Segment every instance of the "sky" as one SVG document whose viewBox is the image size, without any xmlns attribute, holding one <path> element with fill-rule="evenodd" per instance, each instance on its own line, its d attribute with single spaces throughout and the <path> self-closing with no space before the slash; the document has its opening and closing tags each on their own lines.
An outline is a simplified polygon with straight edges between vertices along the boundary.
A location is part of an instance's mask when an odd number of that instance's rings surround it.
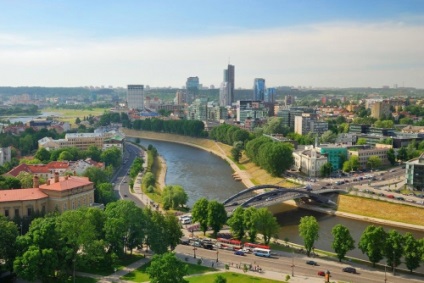
<svg viewBox="0 0 424 283">
<path fill-rule="evenodd" d="M 229 63 L 235 66 L 235 88 L 252 88 L 254 78 L 265 78 L 267 87 L 287 86 L 302 87 L 375 87 L 390 86 L 424 88 L 424 0 L 201 0 L 119 0 L 0 0 L 0 86 L 35 86 L 58 87 L 101 86 L 125 87 L 129 84 L 143 84 L 152 87 L 183 87 L 188 77 L 198 76 L 201 84 L 206 87 L 213 85 L 218 88 L 223 80 L 223 71 Z"/>
</svg>

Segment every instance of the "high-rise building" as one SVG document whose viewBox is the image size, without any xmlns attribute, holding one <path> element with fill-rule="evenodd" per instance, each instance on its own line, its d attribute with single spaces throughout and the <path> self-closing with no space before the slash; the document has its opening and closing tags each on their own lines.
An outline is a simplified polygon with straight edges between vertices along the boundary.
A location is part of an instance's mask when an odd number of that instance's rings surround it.
<svg viewBox="0 0 424 283">
<path fill-rule="evenodd" d="M 191 77 L 187 78 L 186 85 L 187 97 L 189 101 L 187 102 L 191 103 L 194 99 L 195 100 L 199 92 L 200 86 L 199 82 L 199 78 L 197 76 L 195 77 Z"/>
<path fill-rule="evenodd" d="M 127 105 L 129 109 L 135 109 L 140 111 L 144 111 L 144 85 L 128 85 L 127 90 Z"/>
<path fill-rule="evenodd" d="M 254 79 L 253 94 L 253 100 L 258 101 L 264 101 L 265 99 L 265 94 L 266 90 L 265 83 L 265 79 L 261 78 L 256 78 Z"/>
<path fill-rule="evenodd" d="M 285 104 L 286 106 L 294 104 L 295 100 L 295 97 L 290 95 L 286 95 L 285 98 Z"/>
<path fill-rule="evenodd" d="M 276 89 L 274 88 L 267 88 L 265 94 L 264 98 L 264 102 L 269 103 L 274 103 L 275 101 Z"/>
<path fill-rule="evenodd" d="M 235 73 L 235 69 L 234 65 L 228 65 L 228 68 L 224 70 L 224 80 L 222 84 L 221 83 L 219 102 L 221 106 L 231 106 L 234 101 L 234 91 Z"/>
<path fill-rule="evenodd" d="M 387 101 L 378 101 L 380 102 L 375 102 L 371 107 L 371 117 L 378 119 L 380 119 L 384 117 L 387 118 L 391 116 L 390 105 Z"/>
</svg>

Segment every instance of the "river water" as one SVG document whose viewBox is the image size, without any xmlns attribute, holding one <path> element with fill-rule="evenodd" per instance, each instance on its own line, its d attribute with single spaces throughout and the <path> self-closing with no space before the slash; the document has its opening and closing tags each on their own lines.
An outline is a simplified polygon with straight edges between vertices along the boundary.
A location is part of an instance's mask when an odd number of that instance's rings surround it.
<svg viewBox="0 0 424 283">
<path fill-rule="evenodd" d="M 246 188 L 239 182 L 233 180 L 231 167 L 224 160 L 208 152 L 192 147 L 175 143 L 150 140 L 141 140 L 141 144 L 147 147 L 150 143 L 157 149 L 159 154 L 163 156 L 166 161 L 168 170 L 167 169 L 166 184 L 179 184 L 184 188 L 189 197 L 189 207 L 201 197 L 205 197 L 210 200 L 215 199 L 221 201 L 238 192 Z M 303 245 L 302 239 L 298 236 L 298 224 L 302 216 L 314 216 L 320 224 L 320 237 L 314 246 L 318 249 L 332 251 L 331 244 L 332 239 L 331 230 L 336 224 L 341 224 L 348 227 L 357 244 L 362 233 L 365 229 L 371 223 L 340 217 L 303 209 L 294 208 L 288 205 L 282 204 L 280 211 L 286 211 L 275 215 L 281 227 L 279 234 L 280 239 L 287 239 L 291 242 Z M 393 228 L 403 234 L 410 231 L 417 238 L 424 238 L 424 231 L 417 231 L 387 226 L 383 226 L 387 232 Z M 367 259 L 358 248 L 348 253 L 348 256 L 352 256 L 363 259 Z M 420 268 L 419 271 L 424 273 L 424 268 Z"/>
</svg>

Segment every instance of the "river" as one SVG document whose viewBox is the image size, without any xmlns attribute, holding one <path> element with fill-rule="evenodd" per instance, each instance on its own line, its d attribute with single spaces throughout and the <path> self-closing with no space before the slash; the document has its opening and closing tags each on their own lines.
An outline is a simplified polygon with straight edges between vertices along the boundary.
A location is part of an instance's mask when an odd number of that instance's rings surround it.
<svg viewBox="0 0 424 283">
<path fill-rule="evenodd" d="M 221 201 L 246 188 L 240 182 L 236 182 L 231 176 L 232 172 L 231 168 L 226 161 L 206 151 L 185 145 L 175 143 L 151 140 L 141 140 L 141 144 L 147 147 L 150 143 L 157 149 L 159 154 L 163 156 L 167 164 L 166 184 L 179 184 L 185 189 L 189 197 L 189 207 L 201 197 L 205 197 L 210 200 L 215 199 Z M 332 251 L 331 244 L 332 239 L 331 230 L 336 224 L 342 224 L 348 227 L 357 244 L 362 233 L 370 223 L 326 214 L 308 210 L 296 208 L 282 203 L 280 211 L 286 211 L 275 215 L 281 227 L 279 234 L 280 239 L 288 238 L 290 242 L 303 245 L 303 241 L 298 234 L 298 224 L 302 216 L 313 216 L 318 220 L 320 227 L 320 237 L 315 246 L 318 249 Z M 403 234 L 410 231 L 416 238 L 424 238 L 424 231 L 417 231 L 387 226 L 383 226 L 387 232 L 393 228 Z M 358 248 L 348 253 L 348 256 L 352 256 L 363 259 L 367 259 Z M 424 273 L 424 268 L 420 268 L 419 271 Z"/>
</svg>

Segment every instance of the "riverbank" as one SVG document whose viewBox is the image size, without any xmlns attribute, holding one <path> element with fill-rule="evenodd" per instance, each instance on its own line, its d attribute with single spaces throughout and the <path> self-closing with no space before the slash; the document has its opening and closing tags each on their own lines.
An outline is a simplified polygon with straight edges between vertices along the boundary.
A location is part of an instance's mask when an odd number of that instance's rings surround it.
<svg viewBox="0 0 424 283">
<path fill-rule="evenodd" d="M 212 153 L 224 159 L 238 175 L 246 187 L 261 184 L 278 184 L 282 186 L 293 187 L 294 185 L 281 178 L 270 177 L 268 173 L 253 164 L 243 157 L 240 167 L 235 164 L 229 157 L 231 148 L 230 146 L 219 143 L 206 139 L 194 138 L 176 135 L 168 134 L 124 129 L 124 133 L 129 137 L 166 141 L 179 143 L 199 148 Z M 424 231 L 424 227 L 415 223 L 404 223 L 405 220 L 400 220 L 394 221 L 391 219 L 381 219 L 372 214 L 366 209 L 360 208 L 362 212 L 367 215 L 362 215 L 357 212 L 353 213 L 350 210 L 364 203 L 363 198 L 356 200 L 354 199 L 347 202 L 339 202 L 339 211 L 335 211 L 326 209 L 323 212 L 341 216 L 368 222 L 375 221 L 375 223 L 386 223 L 394 226 L 403 227 Z M 396 208 L 392 209 L 397 213 L 392 214 L 386 213 L 385 216 L 389 218 L 395 217 L 407 214 L 411 212 L 404 212 L 406 206 L 393 204 Z M 415 212 L 423 216 L 418 217 L 414 212 L 413 216 L 417 221 L 424 218 L 424 209 L 418 207 Z M 389 211 L 380 208 L 380 212 L 384 213 Z M 273 211 L 275 207 L 269 207 L 274 214 L 278 211 Z M 349 206 L 344 205 L 348 203 Z M 291 202 L 295 205 L 295 202 Z"/>
</svg>

